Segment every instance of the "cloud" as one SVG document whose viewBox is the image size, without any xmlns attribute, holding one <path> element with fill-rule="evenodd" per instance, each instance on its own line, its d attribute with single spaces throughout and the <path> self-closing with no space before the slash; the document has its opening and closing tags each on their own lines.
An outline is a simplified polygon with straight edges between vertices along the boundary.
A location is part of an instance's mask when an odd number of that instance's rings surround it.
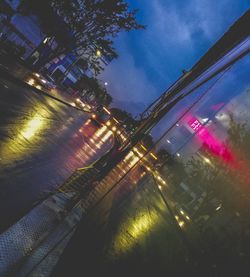
<svg viewBox="0 0 250 277">
<path fill-rule="evenodd" d="M 181 74 L 182 69 L 189 69 L 198 60 L 243 12 L 246 7 L 247 0 L 243 0 L 244 4 L 240 5 L 238 1 L 230 0 L 190 0 L 186 1 L 180 0 L 157 0 L 141 2 L 139 1 L 128 0 L 133 8 L 139 8 L 140 12 L 140 22 L 148 26 L 145 31 L 137 31 L 129 33 L 123 33 L 118 39 L 116 43 L 118 51 L 120 57 L 109 65 L 102 74 L 101 78 L 109 82 L 109 88 L 116 104 L 125 107 L 124 104 L 130 102 L 142 104 L 128 105 L 128 109 L 138 114 L 140 107 L 151 102 L 164 91 L 165 88 L 176 80 Z"/>
<path fill-rule="evenodd" d="M 154 86 L 151 81 L 147 77 L 145 73 L 143 68 L 137 66 L 133 57 L 129 52 L 127 46 L 122 42 L 119 47 L 122 51 L 120 55 L 120 58 L 112 62 L 104 71 L 100 76 L 102 80 L 108 82 L 108 89 L 111 93 L 114 99 L 114 103 L 127 103 L 131 102 L 136 103 L 136 107 L 143 107 L 151 102 L 157 95 L 156 90 Z M 138 113 L 142 111 L 137 110 L 133 111 L 128 105 L 128 109 L 133 113 Z"/>
</svg>

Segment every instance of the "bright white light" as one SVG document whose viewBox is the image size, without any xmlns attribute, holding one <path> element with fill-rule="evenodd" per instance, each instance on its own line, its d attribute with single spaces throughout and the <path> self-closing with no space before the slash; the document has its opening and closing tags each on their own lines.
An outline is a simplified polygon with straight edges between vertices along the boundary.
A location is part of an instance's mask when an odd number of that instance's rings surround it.
<svg viewBox="0 0 250 277">
<path fill-rule="evenodd" d="M 107 86 L 108 84 L 108 82 L 105 82 L 104 85 Z"/>
<path fill-rule="evenodd" d="M 180 155 L 177 151 L 176 155 L 179 157 L 180 157 Z"/>
<path fill-rule="evenodd" d="M 35 80 L 31 78 L 31 79 L 28 80 L 28 84 L 30 85 L 34 85 L 35 81 Z"/>
<path fill-rule="evenodd" d="M 44 45 L 45 44 L 48 42 L 49 38 L 50 37 L 46 37 L 43 41 Z"/>
<path fill-rule="evenodd" d="M 216 209 L 216 211 L 219 211 L 221 209 L 222 205 L 221 203 Z"/>
<path fill-rule="evenodd" d="M 211 164 L 211 163 L 210 159 L 209 159 L 205 157 L 204 156 L 204 161 L 209 164 Z"/>
<path fill-rule="evenodd" d="M 171 143 L 170 140 L 167 139 L 167 143 L 171 144 L 169 143 Z"/>
<path fill-rule="evenodd" d="M 208 118 L 203 118 L 202 121 L 204 123 L 208 121 L 210 119 Z"/>
<path fill-rule="evenodd" d="M 183 222 L 185 221 L 181 221 L 177 223 L 180 225 L 178 226 L 183 227 L 185 223 Z"/>
<path fill-rule="evenodd" d="M 109 110 L 105 107 L 103 107 L 103 110 L 110 115 L 111 114 Z"/>
</svg>

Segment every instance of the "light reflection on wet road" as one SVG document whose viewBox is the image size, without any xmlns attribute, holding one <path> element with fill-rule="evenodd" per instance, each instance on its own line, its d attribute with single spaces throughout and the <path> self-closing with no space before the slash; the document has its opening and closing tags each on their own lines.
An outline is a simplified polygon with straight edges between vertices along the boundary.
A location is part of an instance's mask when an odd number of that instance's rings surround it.
<svg viewBox="0 0 250 277">
<path fill-rule="evenodd" d="M 0 215 L 1 219 L 0 228 L 0 232 L 27 212 L 36 202 L 58 186 L 77 168 L 87 165 L 109 149 L 112 143 L 112 136 L 107 129 L 103 128 L 99 130 L 88 120 L 88 114 L 69 107 L 53 99 L 34 92 L 32 90 L 21 88 L 5 80 L 0 80 L 0 187 Z"/>
</svg>

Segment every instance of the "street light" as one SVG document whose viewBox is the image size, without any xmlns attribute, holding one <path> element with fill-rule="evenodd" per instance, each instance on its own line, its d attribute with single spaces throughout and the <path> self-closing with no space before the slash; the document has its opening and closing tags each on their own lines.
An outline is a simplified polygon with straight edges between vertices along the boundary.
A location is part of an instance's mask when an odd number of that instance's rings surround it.
<svg viewBox="0 0 250 277">
<path fill-rule="evenodd" d="M 45 44 L 49 41 L 50 37 L 46 37 L 43 41 L 43 44 Z"/>
</svg>

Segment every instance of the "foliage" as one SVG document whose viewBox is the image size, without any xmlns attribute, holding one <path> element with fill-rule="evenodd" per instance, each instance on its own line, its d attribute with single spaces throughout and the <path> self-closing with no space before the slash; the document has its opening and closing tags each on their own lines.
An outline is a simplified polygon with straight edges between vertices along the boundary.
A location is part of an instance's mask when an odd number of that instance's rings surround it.
<svg viewBox="0 0 250 277">
<path fill-rule="evenodd" d="M 95 101 L 97 105 L 102 105 L 109 106 L 112 101 L 112 98 L 110 94 L 108 94 L 107 89 L 100 85 L 100 84 L 96 78 L 85 76 L 87 75 L 85 75 L 81 77 L 81 78 L 76 84 L 76 88 L 85 92 L 85 98 L 87 99 L 89 96 L 94 95 Z"/>
<path fill-rule="evenodd" d="M 141 29 L 145 27 L 136 22 L 136 17 L 137 10 L 130 11 L 127 3 L 123 0 L 80 0 L 76 1 L 64 0 L 42 0 L 23 0 L 19 10 L 25 14 L 35 14 L 39 19 L 44 32 L 49 36 L 56 39 L 59 43 L 57 48 L 53 55 L 49 57 L 43 62 L 47 62 L 52 59 L 63 54 L 68 54 L 71 50 L 78 56 L 85 57 L 89 64 L 89 67 L 97 74 L 102 70 L 101 59 L 106 59 L 111 60 L 118 57 L 113 45 L 113 38 L 117 36 L 119 32 L 123 30 L 128 31 L 135 29 Z M 97 51 L 101 52 L 98 56 Z"/>
<path fill-rule="evenodd" d="M 138 125 L 138 122 L 134 119 L 132 115 L 126 111 L 118 108 L 112 108 L 111 111 L 112 115 L 120 121 L 124 126 L 126 128 L 129 130 L 133 129 L 134 128 Z"/>
</svg>

